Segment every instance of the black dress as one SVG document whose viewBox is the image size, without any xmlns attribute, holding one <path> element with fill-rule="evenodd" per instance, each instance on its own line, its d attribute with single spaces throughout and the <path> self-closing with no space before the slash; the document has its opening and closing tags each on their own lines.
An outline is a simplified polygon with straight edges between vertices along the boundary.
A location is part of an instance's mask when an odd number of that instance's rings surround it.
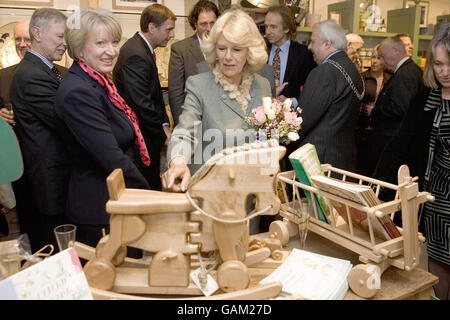
<svg viewBox="0 0 450 320">
<path fill-rule="evenodd" d="M 427 249 L 429 257 L 444 263 L 450 265 L 450 100 L 443 100 L 441 97 L 441 91 L 438 89 L 431 91 L 427 102 L 425 111 L 430 110 L 435 110 L 435 114 L 430 137 L 430 148 L 428 156 L 428 164 L 425 176 L 424 186 L 425 190 L 431 193 L 435 198 L 435 202 L 426 202 L 423 207 L 421 216 L 425 234 L 427 241 Z"/>
</svg>

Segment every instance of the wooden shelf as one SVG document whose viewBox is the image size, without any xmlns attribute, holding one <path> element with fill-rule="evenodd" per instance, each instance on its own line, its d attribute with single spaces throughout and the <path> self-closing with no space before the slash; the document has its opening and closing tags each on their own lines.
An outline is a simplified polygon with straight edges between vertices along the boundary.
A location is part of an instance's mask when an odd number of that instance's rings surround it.
<svg viewBox="0 0 450 320">
<path fill-rule="evenodd" d="M 396 35 L 396 33 L 380 32 L 375 32 L 371 31 L 373 32 L 358 32 L 357 34 L 363 37 L 374 37 L 383 38 L 392 37 Z"/>
<path fill-rule="evenodd" d="M 312 33 L 312 27 L 299 27 L 295 30 L 298 32 L 307 32 Z"/>
<path fill-rule="evenodd" d="M 418 39 L 421 40 L 431 41 L 433 37 L 432 35 L 420 35 L 419 34 Z"/>
</svg>

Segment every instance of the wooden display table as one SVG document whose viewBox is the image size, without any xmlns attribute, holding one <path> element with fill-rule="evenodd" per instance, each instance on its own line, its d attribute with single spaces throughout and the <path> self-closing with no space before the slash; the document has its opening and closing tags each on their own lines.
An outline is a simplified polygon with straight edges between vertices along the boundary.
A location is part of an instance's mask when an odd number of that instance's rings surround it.
<svg viewBox="0 0 450 320">
<path fill-rule="evenodd" d="M 371 300 L 429 300 L 434 293 L 432 286 L 438 282 L 438 278 L 432 274 L 418 267 L 410 271 L 401 270 L 394 267 L 390 267 L 381 275 L 381 289 Z M 361 263 L 358 259 L 357 254 L 309 231 L 306 240 L 306 245 L 305 250 L 320 254 L 351 261 L 354 266 Z M 299 248 L 299 238 L 297 236 L 290 239 L 289 244 L 283 250 L 291 250 L 294 248 Z M 365 300 L 355 294 L 349 289 L 344 300 Z M 253 274 L 252 281 L 257 282 L 266 276 L 262 270 L 260 275 Z M 263 238 L 268 237 L 268 233 L 264 233 L 257 235 Z M 425 250 L 424 246 L 421 250 Z"/>
</svg>

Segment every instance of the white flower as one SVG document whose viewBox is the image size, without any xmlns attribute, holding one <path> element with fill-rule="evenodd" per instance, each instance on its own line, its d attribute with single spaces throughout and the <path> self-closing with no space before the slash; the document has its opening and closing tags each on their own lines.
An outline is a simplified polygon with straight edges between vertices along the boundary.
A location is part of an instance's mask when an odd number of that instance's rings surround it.
<svg viewBox="0 0 450 320">
<path fill-rule="evenodd" d="M 303 120 L 302 117 L 297 117 L 296 121 L 296 125 L 298 126 L 302 124 Z"/>
<path fill-rule="evenodd" d="M 276 117 L 276 113 L 274 109 L 268 109 L 270 110 L 266 111 L 267 117 L 269 120 L 274 120 Z"/>
<path fill-rule="evenodd" d="M 265 113 L 268 114 L 271 109 L 272 101 L 271 97 L 263 97 L 263 104 Z"/>
<path fill-rule="evenodd" d="M 298 134 L 295 132 L 289 132 L 288 135 L 288 139 L 291 141 L 295 141 L 299 139 L 300 138 Z"/>
<path fill-rule="evenodd" d="M 290 109 L 292 105 L 292 100 L 290 98 L 286 98 L 283 103 L 283 109 L 286 111 L 290 111 Z"/>
</svg>

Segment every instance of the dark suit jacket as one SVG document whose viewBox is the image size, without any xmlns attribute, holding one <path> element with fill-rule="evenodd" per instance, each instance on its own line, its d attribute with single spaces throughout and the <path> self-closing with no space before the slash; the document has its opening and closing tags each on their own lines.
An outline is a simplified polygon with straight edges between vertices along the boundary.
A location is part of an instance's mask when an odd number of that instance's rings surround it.
<svg viewBox="0 0 450 320">
<path fill-rule="evenodd" d="M 298 98 L 301 88 L 304 84 L 311 70 L 317 66 L 314 61 L 313 56 L 306 46 L 299 43 L 291 40 L 289 50 L 287 63 L 285 72 L 283 82 L 288 82 L 288 84 L 280 94 L 290 98 Z M 271 48 L 269 47 L 269 53 Z"/>
<path fill-rule="evenodd" d="M 422 186 L 426 166 L 428 158 L 429 140 L 429 136 L 433 122 L 434 112 L 425 112 L 424 108 L 428 94 L 428 89 L 422 85 L 418 92 L 414 94 L 414 101 L 407 110 L 403 120 L 399 121 L 399 128 L 396 134 L 390 139 L 385 142 L 385 146 L 379 158 L 373 177 L 385 181 L 396 184 L 398 183 L 398 179 L 397 175 L 399 167 L 404 164 L 408 165 L 411 176 L 419 176 L 419 185 Z"/>
<path fill-rule="evenodd" d="M 275 80 L 275 74 L 272 66 L 267 64 L 263 65 L 257 72 L 257 73 L 268 80 L 271 88 L 271 92 L 273 97 L 275 97 L 276 93 Z M 210 69 L 209 64 L 205 61 L 197 63 L 196 68 L 196 74 L 197 74 L 210 71 Z"/>
<path fill-rule="evenodd" d="M 127 188 L 149 188 L 148 184 L 137 168 L 133 161 L 134 157 L 133 153 L 135 134 L 131 123 L 123 111 L 114 106 L 108 97 L 105 89 L 94 80 L 75 62 L 72 66 L 57 93 L 55 106 L 57 114 L 67 127 L 70 133 L 64 136 L 69 153 L 73 164 L 71 172 L 67 205 L 67 215 L 72 222 L 80 224 L 99 225 L 109 224 L 109 216 L 105 210 L 106 203 L 109 198 L 106 183 L 107 176 L 116 168 L 122 168 Z"/>
<path fill-rule="evenodd" d="M 197 33 L 194 33 L 194 35 L 172 44 L 168 69 L 168 81 L 169 103 L 174 121 L 175 125 L 178 124 L 179 116 L 181 113 L 184 102 L 185 94 L 185 85 L 186 81 L 189 76 L 197 74 L 195 70 L 197 63 L 201 62 L 205 60 L 202 52 L 200 48 L 200 44 L 198 38 Z"/>
<path fill-rule="evenodd" d="M 397 133 L 410 107 L 418 107 L 417 100 L 424 92 L 425 89 L 422 78 L 422 71 L 411 59 L 407 59 L 394 74 L 390 80 L 383 88 L 378 97 L 375 108 L 371 111 L 371 125 L 376 135 L 393 136 Z"/>
<path fill-rule="evenodd" d="M 137 32 L 134 36 L 127 40 L 120 50 L 118 60 L 113 71 L 113 78 L 120 95 L 124 98 L 127 103 L 135 112 L 139 120 L 141 130 L 147 145 L 147 147 L 160 149 L 165 140 L 165 135 L 162 126 L 163 123 L 169 123 L 168 117 L 166 111 L 159 80 L 157 67 L 152 55 L 150 49 Z"/>
<path fill-rule="evenodd" d="M 292 152 L 298 144 L 300 146 L 308 143 L 314 144 L 317 150 L 318 156 L 321 163 L 328 163 L 336 167 L 352 171 L 356 169 L 355 129 L 358 118 L 361 103 L 340 70 L 329 63 L 322 63 L 310 73 L 305 83 L 303 91 L 300 97 L 299 104 L 303 110 L 301 115 L 303 119 L 302 127 L 300 131 L 300 142 L 288 145 Z M 353 63 L 348 57 L 344 51 L 339 51 L 330 58 L 340 64 L 350 77 L 359 93 L 363 92 L 363 81 L 358 71 Z"/>
<path fill-rule="evenodd" d="M 10 98 L 10 91 L 12 79 L 17 68 L 19 64 L 15 64 L 6 68 L 0 69 L 0 105 L 3 104 L 11 103 Z M 60 71 L 63 76 L 67 73 L 67 69 L 56 64 L 55 63 L 55 67 Z"/>
<path fill-rule="evenodd" d="M 56 115 L 54 107 L 56 92 L 60 84 L 56 77 L 42 60 L 33 54 L 28 52 L 19 64 L 16 70 L 12 81 L 10 94 L 16 122 L 16 131 L 20 145 L 24 163 L 24 174 L 28 180 L 32 196 L 36 204 L 37 214 L 46 215 L 54 215 L 64 213 L 66 205 L 66 197 L 69 173 L 69 161 L 67 151 L 61 136 L 64 132 L 64 126 Z"/>
<path fill-rule="evenodd" d="M 160 167 L 160 163 L 161 149 L 166 139 L 166 136 L 162 127 L 163 123 L 169 124 L 159 80 L 157 66 L 154 60 L 150 49 L 142 37 L 137 32 L 134 36 L 127 40 L 120 50 L 118 60 L 113 71 L 113 75 L 114 81 L 120 94 L 137 115 L 142 133 L 151 159 L 151 163 L 149 167 L 145 166 L 139 159 L 137 165 L 139 169 L 143 174 L 154 190 L 161 190 Z"/>
<path fill-rule="evenodd" d="M 14 73 L 18 66 L 18 64 L 16 64 L 0 70 L 0 105 L 4 104 L 11 103 L 10 98 L 10 92 L 11 84 Z"/>
</svg>

